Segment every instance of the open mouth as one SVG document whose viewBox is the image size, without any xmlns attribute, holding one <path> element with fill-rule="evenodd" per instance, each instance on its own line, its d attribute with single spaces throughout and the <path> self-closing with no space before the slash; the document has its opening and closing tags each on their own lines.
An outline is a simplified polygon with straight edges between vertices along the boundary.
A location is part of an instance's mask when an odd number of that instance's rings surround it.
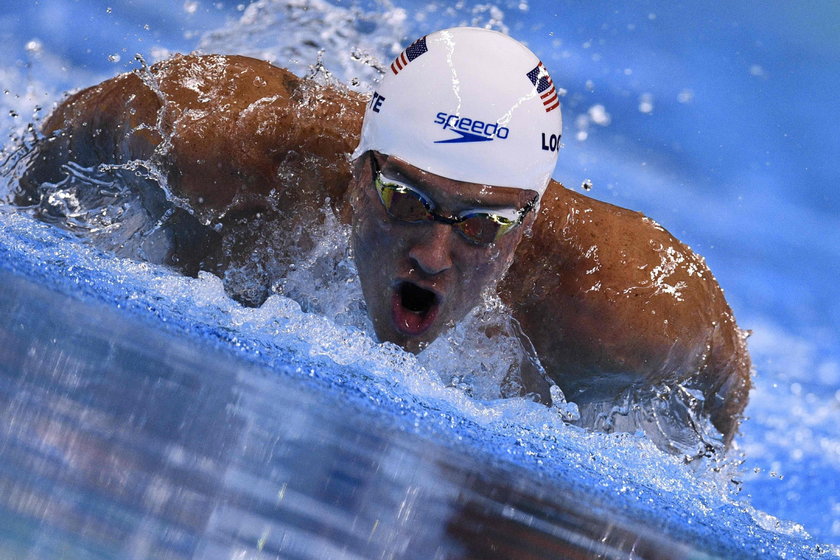
<svg viewBox="0 0 840 560">
<path fill-rule="evenodd" d="M 426 331 L 435 320 L 439 306 L 438 296 L 434 292 L 422 288 L 411 282 L 402 282 L 394 291 L 392 298 L 392 313 L 394 322 L 397 328 L 405 334 L 418 335 Z"/>
</svg>

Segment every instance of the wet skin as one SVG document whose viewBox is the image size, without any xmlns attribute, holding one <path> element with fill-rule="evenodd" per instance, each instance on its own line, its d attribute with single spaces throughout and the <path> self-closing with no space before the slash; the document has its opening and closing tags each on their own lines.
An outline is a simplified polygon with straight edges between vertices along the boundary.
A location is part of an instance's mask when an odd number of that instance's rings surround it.
<svg viewBox="0 0 840 560">
<path fill-rule="evenodd" d="M 179 56 L 152 66 L 150 74 L 127 73 L 72 95 L 58 106 L 42 127 L 46 138 L 23 175 L 15 200 L 19 205 L 37 205 L 42 196 L 41 184 L 60 182 L 66 174 L 62 167 L 69 160 L 84 166 L 150 159 L 165 173 L 172 192 L 189 203 L 194 215 L 186 212 L 170 223 L 171 243 L 165 262 L 190 275 L 206 269 L 220 276 L 269 252 L 293 258 L 304 243 L 299 233 L 318 220 L 327 200 L 345 224 L 355 220 L 354 245 L 365 297 L 378 335 L 415 352 L 465 313 L 511 264 L 497 291 L 534 346 L 544 368 L 570 399 L 580 404 L 613 398 L 627 387 L 639 383 L 673 387 L 690 379 L 703 394 L 703 408 L 728 443 L 734 434 L 748 398 L 751 367 L 746 345 L 721 289 L 701 257 L 644 215 L 592 199 L 552 181 L 528 221 L 491 247 L 471 247 L 448 224 L 398 224 L 387 215 L 371 182 L 364 156 L 352 164 L 348 156 L 357 144 L 366 100 L 359 94 L 301 79 L 284 70 L 245 56 Z M 521 207 L 525 202 L 493 188 L 448 182 L 389 158 L 379 162 L 386 170 L 417 186 L 438 203 L 440 214 L 456 213 L 476 201 Z M 406 313 L 399 315 L 410 332 L 402 332 L 394 318 L 394 286 L 405 279 L 434 292 L 441 304 L 429 324 Z M 266 290 L 250 299 L 231 294 L 249 305 L 258 305 L 269 295 L 273 271 L 265 273 Z M 271 246 L 265 248 L 265 227 L 272 227 Z M 270 210 L 278 221 L 264 220 Z"/>
<path fill-rule="evenodd" d="M 535 212 L 529 212 L 522 223 L 490 244 L 477 244 L 466 239 L 449 224 L 437 222 L 410 223 L 397 220 L 387 213 L 374 186 L 371 166 L 359 161 L 349 189 L 353 211 L 353 251 L 369 313 L 380 340 L 393 342 L 412 352 L 419 352 L 445 329 L 453 325 L 478 304 L 482 293 L 493 288 L 508 268 L 524 231 L 533 223 Z M 445 178 L 420 170 L 397 158 L 367 153 L 362 159 L 376 157 L 384 176 L 412 185 L 434 201 L 439 214 L 452 216 L 466 210 L 481 209 L 495 210 L 508 209 L 521 210 L 538 194 L 534 191 L 461 182 Z"/>
</svg>

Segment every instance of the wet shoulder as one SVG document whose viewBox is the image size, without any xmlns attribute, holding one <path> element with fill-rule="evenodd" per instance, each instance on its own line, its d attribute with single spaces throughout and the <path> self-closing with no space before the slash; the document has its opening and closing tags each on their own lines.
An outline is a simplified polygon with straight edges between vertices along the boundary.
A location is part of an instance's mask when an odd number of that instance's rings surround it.
<svg viewBox="0 0 840 560">
<path fill-rule="evenodd" d="M 534 226 L 533 235 L 523 243 L 523 256 L 540 259 L 547 269 L 563 275 L 569 286 L 588 294 L 600 294 L 606 298 L 669 298 L 678 303 L 694 297 L 692 284 L 715 283 L 703 259 L 659 224 L 641 213 L 623 208 L 582 195 L 553 182 L 542 203 L 539 217 Z"/>
<path fill-rule="evenodd" d="M 702 259 L 663 228 L 642 214 L 592 199 L 566 189 L 555 182 L 547 192 L 531 236 L 525 238 L 502 286 L 501 295 L 509 303 L 549 369 L 587 375 L 597 372 L 630 372 L 648 379 L 668 377 L 678 372 L 696 371 L 702 364 L 707 347 L 721 321 L 731 316 L 723 294 Z"/>
<path fill-rule="evenodd" d="M 174 167 L 178 170 L 179 187 L 186 196 L 201 197 L 206 204 L 216 207 L 228 205 L 236 198 L 243 199 L 270 195 L 293 196 L 304 191 L 335 198 L 342 193 L 350 175 L 347 155 L 354 148 L 359 132 L 363 103 L 361 97 L 342 88 L 317 84 L 263 61 L 241 56 L 179 57 L 160 67 L 161 87 L 172 106 L 171 118 L 179 131 L 173 138 Z"/>
</svg>

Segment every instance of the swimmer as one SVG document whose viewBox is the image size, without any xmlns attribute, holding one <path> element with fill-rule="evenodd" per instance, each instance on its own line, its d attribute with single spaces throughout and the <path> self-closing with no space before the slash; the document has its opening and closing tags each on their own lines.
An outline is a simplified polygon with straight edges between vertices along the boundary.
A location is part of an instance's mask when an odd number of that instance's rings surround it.
<svg viewBox="0 0 840 560">
<path fill-rule="evenodd" d="M 164 222 L 165 240 L 143 256 L 192 274 L 205 269 L 221 276 L 235 298 L 257 306 L 270 294 L 271 282 L 290 264 L 295 248 L 308 243 L 307 226 L 322 219 L 321 210 L 327 203 L 352 229 L 352 246 L 364 297 L 377 337 L 417 353 L 476 306 L 486 290 L 495 290 L 509 308 L 551 379 L 581 411 L 580 424 L 610 430 L 659 432 L 666 441 L 674 424 L 703 432 L 691 410 L 710 420 L 724 445 L 730 444 L 748 397 L 750 362 L 744 339 L 719 286 L 701 258 L 646 216 L 571 192 L 551 178 L 560 147 L 561 109 L 553 79 L 538 58 L 522 44 L 498 32 L 472 28 L 456 28 L 432 33 L 410 44 L 392 63 L 370 97 L 300 78 L 265 62 L 241 56 L 178 56 L 74 94 L 54 111 L 42 127 L 45 136 L 21 181 L 16 203 L 38 208 L 48 187 L 66 179 L 66 162 L 87 166 L 147 162 L 164 174 L 174 206 L 156 189 L 143 188 L 148 210 Z M 232 272 L 247 266 L 262 280 L 263 289 L 236 291 Z M 525 389 L 549 403 L 547 380 L 525 375 Z M 642 406 L 615 407 L 642 394 L 655 395 Z"/>
</svg>

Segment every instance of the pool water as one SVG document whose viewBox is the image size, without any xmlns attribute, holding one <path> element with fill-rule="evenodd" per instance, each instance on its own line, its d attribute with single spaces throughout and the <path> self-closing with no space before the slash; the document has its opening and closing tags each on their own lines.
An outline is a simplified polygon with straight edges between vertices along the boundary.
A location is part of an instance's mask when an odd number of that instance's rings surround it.
<svg viewBox="0 0 840 560">
<path fill-rule="evenodd" d="M 562 424 L 553 413 L 520 400 L 478 400 L 448 386 L 423 363 L 370 339 L 360 326 L 305 312 L 291 300 L 276 297 L 256 311 L 238 307 L 212 277 L 181 278 L 161 268 L 109 257 L 74 238 L 4 207 L 0 215 L 2 417 L 0 494 L 2 550 L 10 558 L 267 558 L 512 557 L 640 557 L 806 558 L 840 556 L 840 372 L 837 337 L 840 313 L 833 287 L 839 264 L 835 158 L 838 145 L 826 112 L 840 81 L 840 55 L 831 31 L 837 8 L 828 2 L 805 14 L 778 5 L 755 13 L 739 7 L 699 12 L 694 5 L 658 3 L 598 10 L 565 2 L 477 4 L 258 2 L 248 5 L 190 2 L 163 10 L 155 2 L 105 3 L 81 1 L 21 3 L 0 15 L 0 37 L 13 48 L 0 66 L 0 119 L 11 147 L 28 135 L 27 123 L 42 117 L 64 92 L 136 67 L 135 51 L 151 62 L 174 51 L 235 52 L 266 58 L 304 74 L 318 58 L 334 75 L 363 89 L 377 77 L 362 53 L 385 59 L 400 45 L 432 28 L 463 23 L 492 26 L 527 40 L 555 75 L 564 75 L 564 147 L 555 177 L 573 188 L 591 185 L 590 195 L 648 213 L 708 258 L 742 326 L 754 331 L 749 343 L 756 367 L 755 386 L 738 442 L 745 463 L 706 466 L 699 473 L 662 453 L 642 436 L 593 434 Z"/>
<path fill-rule="evenodd" d="M 3 450 L 0 557 L 7 558 L 350 558 L 551 557 L 584 554 L 605 557 L 706 557 L 597 501 L 581 511 L 577 487 L 538 479 L 525 469 L 484 461 L 482 456 L 465 453 L 394 424 L 388 413 L 379 416 L 345 397 L 347 390 L 327 390 L 334 377 L 364 375 L 335 366 L 315 382 L 299 370 L 324 367 L 295 355 L 285 356 L 286 366 L 263 367 L 124 314 L 112 306 L 69 298 L 5 271 L 0 278 L 6 296 L 0 304 L 2 363 L 0 374 Z"/>
</svg>

